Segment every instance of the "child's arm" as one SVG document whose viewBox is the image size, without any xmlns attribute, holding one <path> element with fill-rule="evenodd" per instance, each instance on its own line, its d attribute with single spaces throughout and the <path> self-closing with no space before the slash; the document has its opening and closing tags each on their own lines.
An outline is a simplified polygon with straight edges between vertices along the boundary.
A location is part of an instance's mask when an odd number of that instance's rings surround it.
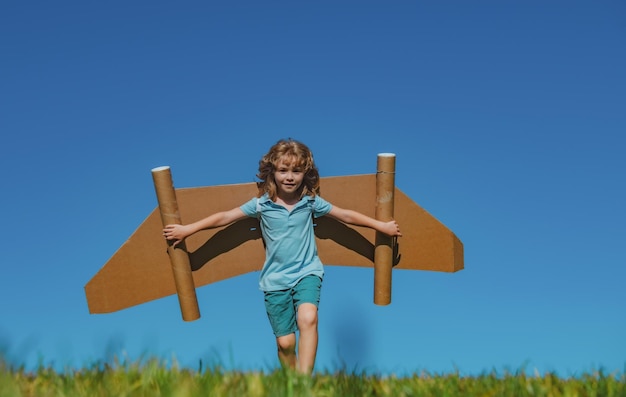
<svg viewBox="0 0 626 397">
<path fill-rule="evenodd" d="M 331 210 L 328 215 L 342 222 L 358 226 L 363 226 L 371 228 L 390 236 L 401 236 L 399 226 L 395 220 L 387 222 L 380 221 L 353 210 L 340 208 L 333 205 Z"/>
<path fill-rule="evenodd" d="M 185 225 L 175 224 L 166 225 L 163 230 L 164 237 L 168 240 L 174 240 L 174 246 L 187 237 L 201 230 L 214 228 L 227 225 L 246 217 L 246 216 L 241 209 L 238 207 L 231 210 L 219 212 L 213 214 L 205 218 L 193 223 Z"/>
</svg>

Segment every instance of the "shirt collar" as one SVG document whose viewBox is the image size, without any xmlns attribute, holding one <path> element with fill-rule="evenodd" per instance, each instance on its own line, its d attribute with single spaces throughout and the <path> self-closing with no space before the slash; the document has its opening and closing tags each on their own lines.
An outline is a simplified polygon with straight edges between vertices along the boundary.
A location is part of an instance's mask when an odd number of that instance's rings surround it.
<svg viewBox="0 0 626 397">
<path fill-rule="evenodd" d="M 259 199 L 259 204 L 263 204 L 270 203 L 274 204 L 274 202 L 270 199 L 268 194 L 264 193 Z M 314 201 L 316 197 L 312 196 L 306 195 L 305 196 L 301 198 L 294 208 L 300 206 L 303 202 Z"/>
</svg>

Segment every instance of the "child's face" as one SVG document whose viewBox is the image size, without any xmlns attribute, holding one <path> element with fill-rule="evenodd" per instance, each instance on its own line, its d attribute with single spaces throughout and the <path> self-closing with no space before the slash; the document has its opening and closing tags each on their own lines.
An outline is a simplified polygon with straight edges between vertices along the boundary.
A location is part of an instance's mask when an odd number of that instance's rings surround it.
<svg viewBox="0 0 626 397">
<path fill-rule="evenodd" d="M 285 156 L 278 161 L 274 173 L 274 177 L 279 194 L 292 195 L 296 194 L 302 184 L 304 177 L 304 170 L 298 163 L 296 157 L 289 157 Z"/>
</svg>

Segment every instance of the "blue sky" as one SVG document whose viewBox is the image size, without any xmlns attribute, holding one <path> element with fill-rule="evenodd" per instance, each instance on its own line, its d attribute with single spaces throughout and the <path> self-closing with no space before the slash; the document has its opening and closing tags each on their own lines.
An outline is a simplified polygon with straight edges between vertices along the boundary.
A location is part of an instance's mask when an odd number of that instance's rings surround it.
<svg viewBox="0 0 626 397">
<path fill-rule="evenodd" d="M 465 244 L 465 270 L 454 274 L 394 270 L 392 305 L 379 307 L 372 303 L 373 269 L 327 266 L 320 311 L 320 341 L 316 370 L 346 369 L 387 374 L 458 371 L 469 374 L 519 368 L 573 375 L 596 368 L 622 372 L 626 364 L 625 153 L 626 111 L 626 5 L 618 1 L 354 2 L 146 2 L 3 2 L 0 6 L 0 113 L 3 223 L 0 293 L 0 352 L 13 363 L 80 366 L 117 356 L 133 359 L 155 355 L 196 369 L 199 361 L 247 371 L 276 368 L 275 346 L 254 273 L 197 289 L 202 319 L 183 323 L 175 296 L 107 315 L 89 315 L 83 287 L 157 205 L 150 170 L 155 166 L 170 165 L 177 188 L 252 182 L 259 159 L 276 140 L 287 136 L 309 144 L 323 177 L 375 172 L 377 152 L 397 153 L 396 186 L 450 228 Z"/>
</svg>

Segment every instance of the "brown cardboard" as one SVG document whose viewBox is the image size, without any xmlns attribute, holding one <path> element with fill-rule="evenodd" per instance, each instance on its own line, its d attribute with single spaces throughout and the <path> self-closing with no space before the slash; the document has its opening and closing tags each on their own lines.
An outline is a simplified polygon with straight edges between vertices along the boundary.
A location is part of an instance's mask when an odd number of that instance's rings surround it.
<svg viewBox="0 0 626 397">
<path fill-rule="evenodd" d="M 176 290 L 162 229 L 159 211 L 155 209 L 88 283 L 85 288 L 90 313 L 108 313 L 174 294 Z M 421 270 L 455 272 L 464 268 L 462 243 L 449 229 L 395 187 L 394 216 L 400 226 L 403 235 L 393 247 L 393 264 L 395 269 Z M 186 239 L 195 287 L 199 287 L 231 277 L 260 270 L 264 261 L 264 250 L 257 219 L 249 218 L 224 227 L 200 232 Z M 367 228 L 349 226 L 327 217 L 316 218 L 316 235 L 320 258 L 325 265 L 373 267 L 375 232 Z M 247 183 L 206 187 L 175 189 L 181 218 L 187 223 L 203 218 L 217 211 L 228 210 L 240 205 L 257 194 L 256 183 Z M 338 207 L 354 209 L 374 218 L 376 203 L 376 174 L 351 176 L 321 178 L 321 196 Z"/>
<path fill-rule="evenodd" d="M 393 266 L 393 243 L 395 239 L 380 232 L 375 232 L 375 239 L 374 264 L 374 303 L 378 305 L 387 305 L 391 303 L 392 268 Z M 395 155 L 390 153 L 380 153 L 377 158 L 376 191 L 376 196 L 375 219 L 387 222 L 394 219 L 395 168 Z"/>
<path fill-rule="evenodd" d="M 173 242 L 167 241 L 167 251 L 171 265 L 173 276 L 182 316 L 184 321 L 192 321 L 200 318 L 200 314 L 191 267 L 189 256 L 184 241 L 173 246 Z M 159 211 L 163 226 L 170 224 L 182 224 L 177 202 L 176 195 L 171 175 L 170 167 L 157 167 L 152 170 L 152 174 L 159 207 Z"/>
</svg>

